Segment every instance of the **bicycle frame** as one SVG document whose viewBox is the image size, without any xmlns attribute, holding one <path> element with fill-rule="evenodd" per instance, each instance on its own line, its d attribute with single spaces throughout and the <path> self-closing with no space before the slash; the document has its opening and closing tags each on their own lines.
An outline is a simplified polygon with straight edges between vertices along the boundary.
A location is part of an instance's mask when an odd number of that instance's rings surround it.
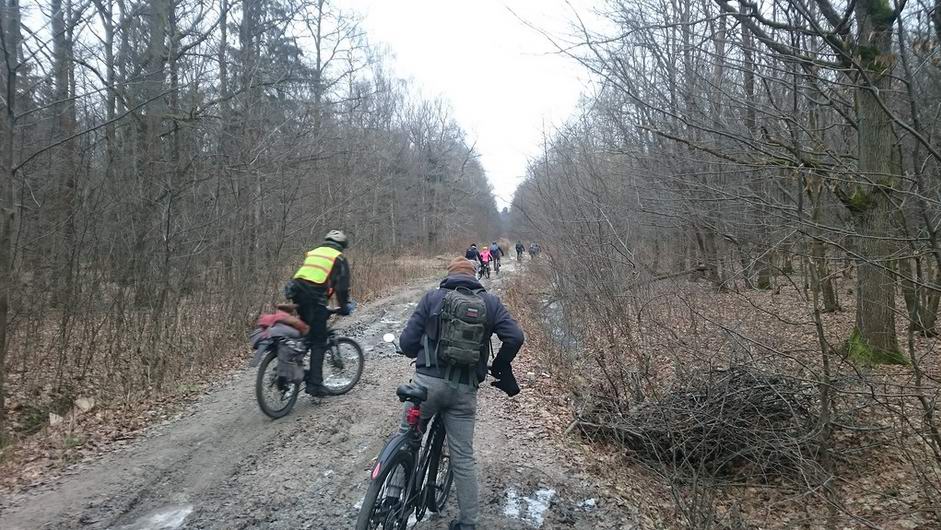
<svg viewBox="0 0 941 530">
<path fill-rule="evenodd" d="M 432 424 L 435 417 L 422 421 L 420 406 L 415 405 L 406 412 L 406 421 L 409 428 L 404 432 L 396 433 L 383 448 L 371 473 L 371 479 L 375 480 L 386 467 L 387 463 L 400 451 L 408 451 L 418 459 L 413 459 L 414 463 L 407 477 L 403 477 L 404 481 L 402 488 L 405 493 L 403 506 L 404 514 L 410 514 L 416 509 L 420 511 L 419 520 L 423 516 L 426 491 L 426 476 L 430 463 L 430 456 L 431 444 L 424 441 L 428 434 L 427 427 Z"/>
</svg>

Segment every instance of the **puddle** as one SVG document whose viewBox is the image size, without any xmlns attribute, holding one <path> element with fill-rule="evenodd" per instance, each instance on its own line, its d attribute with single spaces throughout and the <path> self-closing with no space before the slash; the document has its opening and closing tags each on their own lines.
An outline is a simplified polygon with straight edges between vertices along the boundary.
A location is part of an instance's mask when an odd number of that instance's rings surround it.
<svg viewBox="0 0 941 530">
<path fill-rule="evenodd" d="M 187 505 L 185 506 L 170 506 L 149 514 L 128 525 L 122 526 L 117 530 L 173 530 L 181 527 L 186 519 L 193 511 L 193 505 Z"/>
<path fill-rule="evenodd" d="M 535 491 L 532 495 L 525 497 L 521 497 L 518 491 L 513 488 L 506 489 L 506 503 L 504 507 L 504 515 L 508 518 L 520 520 L 527 523 L 532 527 L 539 528 L 543 525 L 546 513 L 551 505 L 551 501 L 556 494 L 555 490 L 548 488 L 541 488 Z"/>
</svg>

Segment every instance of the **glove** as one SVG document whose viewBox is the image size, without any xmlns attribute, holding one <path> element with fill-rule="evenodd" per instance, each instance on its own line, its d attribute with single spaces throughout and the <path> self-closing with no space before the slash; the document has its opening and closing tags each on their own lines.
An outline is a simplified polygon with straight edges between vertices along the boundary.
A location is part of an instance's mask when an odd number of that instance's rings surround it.
<svg viewBox="0 0 941 530">
<path fill-rule="evenodd" d="M 490 370 L 491 375 L 496 379 L 503 379 L 503 374 L 508 372 L 511 374 L 513 373 L 509 364 L 498 364 L 494 363 L 496 364 L 491 365 Z"/>
<path fill-rule="evenodd" d="M 491 385 L 503 391 L 510 397 L 512 397 L 520 393 L 521 390 L 511 369 L 508 367 L 498 374 L 492 374 L 499 379 L 491 382 Z"/>
</svg>

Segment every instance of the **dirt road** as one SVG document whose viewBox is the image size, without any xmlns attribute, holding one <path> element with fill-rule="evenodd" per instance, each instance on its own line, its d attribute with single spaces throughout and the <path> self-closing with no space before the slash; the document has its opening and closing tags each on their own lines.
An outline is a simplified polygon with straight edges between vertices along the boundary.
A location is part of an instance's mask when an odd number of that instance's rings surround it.
<svg viewBox="0 0 941 530">
<path fill-rule="evenodd" d="M 393 388 L 409 379 L 411 368 L 406 359 L 393 355 L 380 338 L 385 332 L 399 332 L 422 292 L 435 284 L 431 281 L 410 285 L 337 324 L 367 349 L 367 366 L 361 383 L 346 396 L 311 400 L 304 396 L 290 416 L 273 422 L 259 412 L 253 395 L 254 371 L 246 368 L 215 388 L 171 422 L 152 428 L 133 444 L 78 467 L 54 483 L 0 499 L 0 525 L 3 529 L 66 528 L 119 529 L 278 528 L 351 529 L 367 486 L 368 469 L 390 433 L 397 427 L 399 407 Z M 556 445 L 543 430 L 527 428 L 532 422 L 520 420 L 519 405 L 487 384 L 481 390 L 475 445 L 480 466 L 482 529 L 553 528 L 632 528 L 627 515 L 610 508 L 589 478 L 566 464 Z M 443 529 L 457 511 L 453 494 L 447 514 L 416 524 L 417 529 Z M 501 280 L 484 281 L 493 290 L 499 291 Z M 517 273 L 512 263 L 504 267 L 504 276 Z"/>
</svg>

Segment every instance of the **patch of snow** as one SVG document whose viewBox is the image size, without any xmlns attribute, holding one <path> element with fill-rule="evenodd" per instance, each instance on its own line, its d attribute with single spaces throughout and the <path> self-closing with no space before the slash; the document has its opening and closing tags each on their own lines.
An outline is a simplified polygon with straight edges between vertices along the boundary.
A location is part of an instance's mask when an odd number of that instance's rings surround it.
<svg viewBox="0 0 941 530">
<path fill-rule="evenodd" d="M 556 495 L 556 491 L 548 488 L 541 488 L 535 492 L 533 496 L 526 499 L 528 503 L 527 518 L 536 528 L 541 527 L 544 521 L 546 513 L 550 507 L 552 498 Z"/>
<path fill-rule="evenodd" d="M 540 528 L 544 523 L 546 514 L 551 505 L 552 500 L 556 493 L 554 489 L 544 487 L 537 490 L 531 495 L 527 497 L 521 497 L 518 491 L 513 488 L 506 489 L 506 502 L 504 506 L 504 515 L 508 518 L 520 520 L 535 528 Z"/>
<path fill-rule="evenodd" d="M 513 488 L 506 489 L 506 503 L 504 507 L 504 515 L 509 518 L 518 519 L 520 518 L 520 502 L 517 491 Z"/>
<path fill-rule="evenodd" d="M 589 511 L 595 508 L 597 504 L 597 500 L 593 498 L 589 498 L 579 503 L 577 506 L 587 511 Z"/>
</svg>

